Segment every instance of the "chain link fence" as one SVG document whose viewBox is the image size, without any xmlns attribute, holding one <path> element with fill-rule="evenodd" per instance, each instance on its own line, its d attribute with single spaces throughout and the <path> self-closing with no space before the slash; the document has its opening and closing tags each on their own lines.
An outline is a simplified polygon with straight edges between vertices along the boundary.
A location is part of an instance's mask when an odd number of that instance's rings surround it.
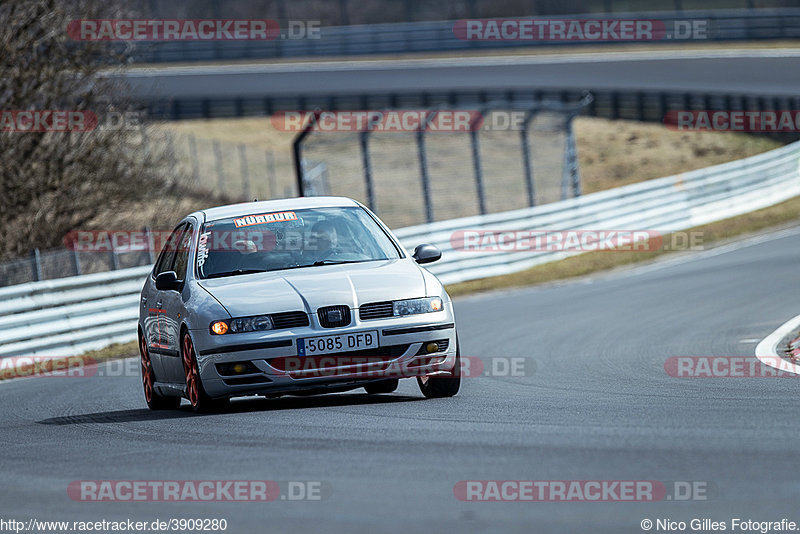
<svg viewBox="0 0 800 534">
<path fill-rule="evenodd" d="M 537 102 L 525 107 L 506 108 L 503 104 L 486 104 L 474 112 L 474 127 L 458 131 L 434 131 L 424 128 L 414 131 L 390 131 L 381 128 L 347 131 L 326 129 L 324 114 L 299 142 L 298 155 L 302 161 L 324 164 L 327 191 L 331 194 L 354 198 L 368 205 L 391 227 L 402 227 L 467 216 L 507 211 L 556 201 L 580 194 L 579 176 L 571 124 L 575 115 L 585 103 L 566 105 L 555 102 Z M 386 118 L 393 114 L 421 113 L 417 110 L 374 112 Z M 425 110 L 427 116 L 444 111 Z"/>
<path fill-rule="evenodd" d="M 35 281 L 47 280 L 153 264 L 154 260 L 154 252 L 145 250 L 120 252 L 112 250 L 92 252 L 65 249 L 50 251 L 41 251 L 35 248 L 28 257 L 0 263 L 0 287 Z"/>
<path fill-rule="evenodd" d="M 367 204 L 393 228 L 460 217 L 506 211 L 555 201 L 580 194 L 579 177 L 570 123 L 584 103 L 536 102 L 529 105 L 485 104 L 468 112 L 479 120 L 474 128 L 458 131 L 430 131 L 429 127 L 408 131 L 311 131 L 300 144 L 304 195 L 346 195 Z M 277 151 L 261 146 L 198 137 L 157 127 L 142 128 L 139 148 L 151 157 L 168 161 L 164 175 L 178 190 L 207 198 L 209 205 L 296 196 L 300 189 L 289 151 Z M 67 247 L 51 251 L 34 250 L 27 256 L 0 264 L 0 286 L 79 275 L 151 264 L 158 251 L 148 247 L 141 250 L 115 249 L 113 245 L 94 250 L 74 250 Z M 440 112 L 425 110 L 429 117 Z"/>
<path fill-rule="evenodd" d="M 291 197 L 297 194 L 293 165 L 288 150 L 274 150 L 266 146 L 225 141 L 217 139 L 161 130 L 156 134 L 160 143 L 170 146 L 174 153 L 177 174 L 182 188 L 233 202 Z"/>
</svg>

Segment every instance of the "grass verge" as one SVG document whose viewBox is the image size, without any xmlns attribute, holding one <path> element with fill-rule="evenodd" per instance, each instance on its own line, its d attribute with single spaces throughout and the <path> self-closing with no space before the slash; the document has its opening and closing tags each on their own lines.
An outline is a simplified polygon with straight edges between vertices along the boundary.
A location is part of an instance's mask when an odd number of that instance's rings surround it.
<svg viewBox="0 0 800 534">
<path fill-rule="evenodd" d="M 528 286 L 577 277 L 631 264 L 647 261 L 672 252 L 662 249 L 645 252 L 614 251 L 599 251 L 589 252 L 515 273 L 448 285 L 446 289 L 451 296 L 458 296 L 494 290 Z M 800 197 L 794 197 L 782 203 L 749 213 L 686 230 L 686 232 L 701 232 L 703 246 L 800 220 Z M 663 242 L 670 242 L 668 236 L 664 236 Z"/>
</svg>

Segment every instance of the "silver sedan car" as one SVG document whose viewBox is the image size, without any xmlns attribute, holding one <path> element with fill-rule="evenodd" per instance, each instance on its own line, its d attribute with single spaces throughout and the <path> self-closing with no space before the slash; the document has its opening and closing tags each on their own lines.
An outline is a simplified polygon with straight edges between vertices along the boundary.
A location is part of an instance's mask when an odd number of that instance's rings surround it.
<svg viewBox="0 0 800 534">
<path fill-rule="evenodd" d="M 419 245 L 410 257 L 390 230 L 366 207 L 351 199 L 338 197 L 310 197 L 228 205 L 195 212 L 184 218 L 168 238 L 141 293 L 138 333 L 145 400 L 151 409 L 176 409 L 186 397 L 197 412 L 224 408 L 232 397 L 255 395 L 272 397 L 346 391 L 361 387 L 371 394 L 395 391 L 400 378 L 414 377 L 425 397 L 448 397 L 457 394 L 460 384 L 460 358 L 452 303 L 440 281 L 420 265 L 438 260 L 442 254 L 432 245 Z"/>
</svg>

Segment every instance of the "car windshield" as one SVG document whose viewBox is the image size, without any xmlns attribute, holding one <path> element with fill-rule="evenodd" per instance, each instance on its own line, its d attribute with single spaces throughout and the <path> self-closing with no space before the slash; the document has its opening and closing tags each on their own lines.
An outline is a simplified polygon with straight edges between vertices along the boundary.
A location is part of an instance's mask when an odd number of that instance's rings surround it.
<svg viewBox="0 0 800 534">
<path fill-rule="evenodd" d="M 401 258 L 400 254 L 386 233 L 365 210 L 359 207 L 336 207 L 266 212 L 205 222 L 201 230 L 197 249 L 196 260 L 200 278 L 215 278 L 260 272 Z"/>
</svg>

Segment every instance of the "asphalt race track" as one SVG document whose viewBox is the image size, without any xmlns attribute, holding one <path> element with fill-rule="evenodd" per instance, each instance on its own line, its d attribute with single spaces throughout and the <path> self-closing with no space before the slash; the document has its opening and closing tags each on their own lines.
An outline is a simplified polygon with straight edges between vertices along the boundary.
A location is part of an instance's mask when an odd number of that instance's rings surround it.
<svg viewBox="0 0 800 534">
<path fill-rule="evenodd" d="M 151 413 L 146 409 L 138 376 L 23 379 L 0 384 L 4 401 L 0 411 L 1 479 L 5 517 L 68 520 L 202 518 L 226 518 L 229 532 L 515 532 L 614 533 L 641 532 L 641 520 L 710 518 L 730 523 L 731 518 L 800 521 L 796 441 L 800 433 L 800 419 L 794 417 L 800 382 L 787 378 L 682 379 L 668 376 L 663 366 L 669 356 L 752 356 L 756 343 L 798 312 L 800 227 L 715 249 L 672 256 L 658 263 L 562 284 L 458 299 L 456 306 L 463 354 L 482 357 L 525 357 L 529 376 L 464 378 L 460 395 L 448 400 L 424 400 L 412 380 L 403 381 L 396 394 L 369 397 L 361 391 L 313 398 L 235 400 L 230 413 L 195 416 L 184 402 L 181 412 Z M 71 501 L 66 491 L 70 481 L 85 480 L 229 480 L 322 481 L 328 490 L 322 501 L 250 503 L 104 503 Z M 459 480 L 643 480 L 704 482 L 707 500 L 645 502 L 461 502 L 454 497 L 453 487 Z"/>
<path fill-rule="evenodd" d="M 124 74 L 134 98 L 164 98 L 316 96 L 460 90 L 555 89 L 573 88 L 593 90 L 607 89 L 718 92 L 764 96 L 793 94 L 800 83 L 800 49 L 738 50 L 710 51 L 598 53 L 548 55 L 526 57 L 511 56 L 450 58 L 446 59 L 340 61 L 257 64 L 137 67 Z"/>
</svg>

